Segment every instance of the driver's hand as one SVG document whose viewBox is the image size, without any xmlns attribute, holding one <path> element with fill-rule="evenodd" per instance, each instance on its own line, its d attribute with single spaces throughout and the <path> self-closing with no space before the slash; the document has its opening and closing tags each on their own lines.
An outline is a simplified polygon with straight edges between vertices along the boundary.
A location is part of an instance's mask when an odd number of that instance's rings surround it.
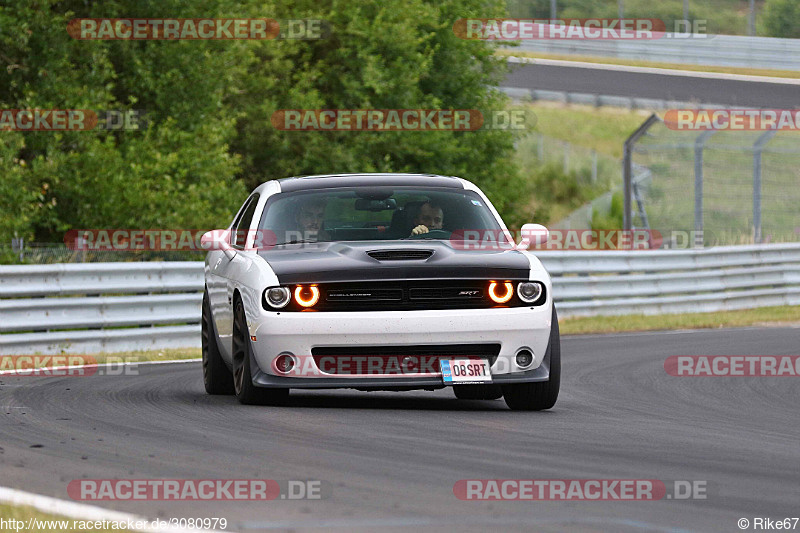
<svg viewBox="0 0 800 533">
<path fill-rule="evenodd" d="M 429 229 L 424 225 L 418 225 L 412 230 L 411 235 L 417 235 L 424 234 L 429 232 Z"/>
</svg>

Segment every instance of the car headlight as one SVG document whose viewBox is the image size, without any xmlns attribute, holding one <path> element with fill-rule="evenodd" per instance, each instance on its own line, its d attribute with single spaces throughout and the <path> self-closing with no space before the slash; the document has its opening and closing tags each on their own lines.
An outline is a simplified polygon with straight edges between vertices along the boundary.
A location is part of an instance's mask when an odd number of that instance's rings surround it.
<svg viewBox="0 0 800 533">
<path fill-rule="evenodd" d="M 542 284 L 538 282 L 520 282 L 517 287 L 518 296 L 523 302 L 530 303 L 536 302 L 542 295 L 544 291 L 544 288 Z"/>
<path fill-rule="evenodd" d="M 313 307 L 319 301 L 320 292 L 317 286 L 313 285 L 306 287 L 302 285 L 298 285 L 295 289 L 294 296 L 295 301 L 301 306 L 305 308 Z"/>
<path fill-rule="evenodd" d="M 265 289 L 264 294 L 264 300 L 269 306 L 275 309 L 280 309 L 286 306 L 289 302 L 291 298 L 291 293 L 289 289 L 285 287 L 274 287 Z"/>
<path fill-rule="evenodd" d="M 507 281 L 500 283 L 492 281 L 489 286 L 488 292 L 491 299 L 496 303 L 500 304 L 508 302 L 513 296 L 514 291 L 513 284 Z"/>
</svg>

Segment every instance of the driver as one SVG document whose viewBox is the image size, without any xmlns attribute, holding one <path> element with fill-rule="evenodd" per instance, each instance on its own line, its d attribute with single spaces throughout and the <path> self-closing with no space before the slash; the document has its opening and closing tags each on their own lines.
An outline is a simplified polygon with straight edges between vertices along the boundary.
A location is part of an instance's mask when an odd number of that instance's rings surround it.
<svg viewBox="0 0 800 533">
<path fill-rule="evenodd" d="M 428 201 L 421 205 L 415 217 L 413 222 L 415 226 L 411 231 L 411 235 L 419 235 L 427 233 L 431 230 L 441 230 L 443 225 L 443 211 L 440 205 Z"/>
</svg>

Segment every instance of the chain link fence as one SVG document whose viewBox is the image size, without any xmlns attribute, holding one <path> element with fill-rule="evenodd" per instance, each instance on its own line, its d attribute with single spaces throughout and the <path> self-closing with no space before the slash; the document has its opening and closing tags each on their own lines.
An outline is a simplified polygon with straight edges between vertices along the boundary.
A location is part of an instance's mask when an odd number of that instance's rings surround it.
<svg viewBox="0 0 800 533">
<path fill-rule="evenodd" d="M 620 159 L 580 146 L 536 132 L 527 135 L 518 141 L 516 147 L 524 169 L 538 168 L 549 166 L 556 168 L 564 177 L 574 181 L 576 185 L 590 192 L 589 200 L 582 206 L 570 212 L 558 213 L 545 222 L 553 228 L 566 229 L 588 229 L 592 227 L 593 212 L 608 213 L 614 191 L 622 192 L 622 176 Z"/>
<path fill-rule="evenodd" d="M 534 133 L 529 135 L 520 142 L 517 147 L 531 152 L 541 164 L 559 164 L 565 174 L 576 173 L 583 182 L 595 184 L 601 187 L 607 187 L 621 183 L 621 168 L 619 160 L 591 149 L 579 146 L 538 133 Z"/>
<path fill-rule="evenodd" d="M 691 131 L 670 129 L 655 114 L 632 137 L 627 151 L 631 164 L 625 181 L 630 183 L 630 198 L 626 208 L 630 227 L 657 230 L 665 234 L 673 230 L 695 232 L 695 246 L 727 245 L 800 241 L 800 131 Z"/>
</svg>

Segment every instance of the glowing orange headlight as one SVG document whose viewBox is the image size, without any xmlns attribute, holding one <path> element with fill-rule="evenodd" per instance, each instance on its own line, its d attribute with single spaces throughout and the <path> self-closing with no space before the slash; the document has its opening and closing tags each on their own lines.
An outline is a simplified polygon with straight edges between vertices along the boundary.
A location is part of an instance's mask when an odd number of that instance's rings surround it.
<svg viewBox="0 0 800 533">
<path fill-rule="evenodd" d="M 499 285 L 496 281 L 491 281 L 489 288 L 489 295 L 492 300 L 496 303 L 500 304 L 508 302 L 512 298 L 513 294 L 513 287 L 512 283 L 508 282 L 503 282 L 502 284 L 506 291 L 498 296 L 497 290 Z"/>
<path fill-rule="evenodd" d="M 295 300 L 300 306 L 309 308 L 315 305 L 319 299 L 319 290 L 316 285 L 305 287 L 300 285 L 295 288 L 294 295 Z"/>
</svg>

